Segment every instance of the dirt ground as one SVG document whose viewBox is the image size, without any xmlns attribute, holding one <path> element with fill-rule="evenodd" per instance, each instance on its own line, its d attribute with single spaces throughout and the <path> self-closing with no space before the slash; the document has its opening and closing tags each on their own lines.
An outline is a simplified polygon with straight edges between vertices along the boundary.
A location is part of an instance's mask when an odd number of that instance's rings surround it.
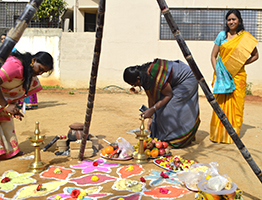
<svg viewBox="0 0 262 200">
<path fill-rule="evenodd" d="M 33 135 L 36 121 L 40 122 L 40 134 L 46 136 L 45 145 L 49 142 L 57 135 L 67 135 L 69 129 L 69 125 L 76 122 L 83 123 L 85 119 L 85 115 L 87 103 L 88 91 L 66 90 L 44 90 L 38 93 L 39 107 L 38 109 L 26 111 L 24 121 L 15 120 L 16 132 L 21 150 L 25 152 L 26 156 L 34 154 L 34 149 L 27 138 Z M 261 183 L 238 149 L 235 144 L 220 144 L 212 143 L 209 139 L 209 127 L 212 109 L 205 97 L 200 97 L 201 123 L 196 136 L 196 141 L 190 146 L 186 148 L 172 150 L 173 155 L 179 155 L 188 159 L 192 159 L 201 163 L 218 162 L 219 166 L 220 174 L 226 174 L 231 177 L 240 190 L 244 191 L 243 200 L 262 199 Z M 98 90 L 96 93 L 94 106 L 90 129 L 90 133 L 100 138 L 104 138 L 110 142 L 115 142 L 118 137 L 123 137 L 129 141 L 133 145 L 138 142 L 134 135 L 125 132 L 140 127 L 139 113 L 138 108 L 143 104 L 147 105 L 147 99 L 145 94 L 129 94 L 125 92 L 117 91 L 111 91 Z M 254 160 L 260 169 L 262 168 L 262 149 L 261 151 L 262 131 L 262 101 L 260 97 L 248 96 L 245 103 L 244 120 L 240 137 Z M 41 160 L 50 165 L 62 166 L 68 167 L 73 164 L 77 164 L 79 161 L 68 156 L 57 156 L 53 153 L 57 151 L 55 144 L 47 152 L 41 152 Z M 6 171 L 11 169 L 21 173 L 26 172 L 32 160 L 20 159 L 21 157 L 0 161 L 0 176 Z M 158 166 L 154 165 L 151 160 L 148 164 L 143 164 L 145 171 L 143 175 L 150 175 L 150 169 L 162 170 Z M 117 193 L 112 188 L 113 182 L 103 184 L 103 192 Z M 16 190 L 5 194 L 5 197 L 12 198 L 17 190 L 24 186 L 18 186 Z M 195 192 L 193 192 L 184 196 L 179 199 L 194 199 Z M 41 180 L 37 173 L 33 176 L 40 184 L 51 180 Z M 121 164 L 126 165 L 134 163 L 132 161 L 122 161 Z M 79 169 L 73 177 L 83 176 Z M 121 195 L 130 194 L 130 192 L 119 192 L 115 195 Z M 98 154 L 91 158 L 92 161 L 100 157 Z M 59 190 L 47 196 L 62 192 L 61 187 Z M 101 146 L 107 145 L 102 139 L 100 142 Z M 142 195 L 142 200 L 151 198 Z M 139 180 L 140 176 L 134 176 L 134 180 Z M 117 175 L 115 168 L 111 175 Z M 46 199 L 46 197 L 39 197 L 33 199 Z M 70 182 L 67 186 L 74 186 Z M 109 199 L 111 196 L 102 199 Z M 45 147 L 42 144 L 41 148 Z M 149 187 L 147 182 L 147 188 Z"/>
</svg>

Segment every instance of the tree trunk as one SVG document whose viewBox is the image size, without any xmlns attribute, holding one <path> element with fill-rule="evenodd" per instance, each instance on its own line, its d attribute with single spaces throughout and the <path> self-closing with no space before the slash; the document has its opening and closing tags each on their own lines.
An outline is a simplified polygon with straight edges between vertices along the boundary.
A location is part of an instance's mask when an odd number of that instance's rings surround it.
<svg viewBox="0 0 262 200">
<path fill-rule="evenodd" d="M 105 5 L 105 0 L 99 0 L 98 16 L 97 23 L 96 35 L 96 39 L 93 58 L 91 74 L 89 86 L 89 91 L 87 107 L 86 112 L 84 127 L 83 131 L 84 133 L 82 139 L 79 155 L 79 160 L 83 160 L 86 142 L 86 141 L 88 137 L 92 114 L 94 101 L 96 88 L 97 70 L 98 72 L 99 61 L 100 57 L 102 40 L 103 32 L 104 21 Z"/>
<path fill-rule="evenodd" d="M 31 0 L 26 6 L 24 10 L 17 20 L 16 21 L 14 26 L 7 34 L 7 36 L 4 41 L 0 48 L 0 62 L 3 64 L 11 52 L 16 43 L 18 42 L 22 35 L 24 31 L 32 19 L 43 0 Z"/>
<path fill-rule="evenodd" d="M 262 181 L 262 174 L 260 169 L 256 164 L 248 151 L 237 134 L 228 120 L 227 116 L 225 114 L 217 102 L 214 96 L 210 90 L 196 63 L 195 62 L 178 28 L 178 27 L 173 18 L 165 1 L 166 0 L 157 0 L 158 3 L 162 13 L 164 16 L 174 36 L 177 41 L 180 48 L 183 54 L 195 76 L 203 91 L 207 99 L 211 105 L 213 109 L 225 127 L 227 131 L 238 148 L 245 159 L 259 179 L 261 183 Z"/>
</svg>

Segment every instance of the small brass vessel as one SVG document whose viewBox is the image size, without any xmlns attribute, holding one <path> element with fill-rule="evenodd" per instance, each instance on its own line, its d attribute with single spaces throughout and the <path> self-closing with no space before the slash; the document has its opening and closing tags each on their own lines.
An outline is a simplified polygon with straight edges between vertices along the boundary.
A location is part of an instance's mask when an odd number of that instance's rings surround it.
<svg viewBox="0 0 262 200">
<path fill-rule="evenodd" d="M 47 164 L 41 161 L 40 150 L 40 145 L 43 144 L 44 138 L 45 140 L 45 135 L 40 135 L 39 124 L 39 122 L 36 122 L 35 124 L 35 128 L 34 135 L 36 136 L 31 136 L 27 139 L 30 140 L 32 147 L 33 145 L 35 149 L 34 156 L 34 160 L 29 166 L 29 171 L 32 172 L 37 173 L 41 172 L 45 170 L 47 166 Z"/>
<path fill-rule="evenodd" d="M 147 163 L 148 161 L 148 157 L 144 152 L 143 141 L 147 139 L 149 133 L 146 131 L 145 130 L 144 122 L 144 118 L 141 119 L 140 131 L 135 131 L 136 136 L 136 139 L 140 140 L 139 141 L 139 146 L 138 151 L 133 157 L 133 162 L 137 163 L 138 164 L 143 163 Z"/>
</svg>

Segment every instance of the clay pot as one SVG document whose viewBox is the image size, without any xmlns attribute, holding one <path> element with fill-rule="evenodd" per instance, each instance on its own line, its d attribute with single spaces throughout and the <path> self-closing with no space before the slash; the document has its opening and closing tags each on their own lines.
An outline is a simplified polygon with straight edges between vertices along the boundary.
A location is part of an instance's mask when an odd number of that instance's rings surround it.
<svg viewBox="0 0 262 200">
<path fill-rule="evenodd" d="M 83 132 L 84 124 L 82 123 L 74 123 L 69 126 L 70 129 L 68 133 L 68 139 L 71 141 L 81 140 L 83 136 Z"/>
</svg>

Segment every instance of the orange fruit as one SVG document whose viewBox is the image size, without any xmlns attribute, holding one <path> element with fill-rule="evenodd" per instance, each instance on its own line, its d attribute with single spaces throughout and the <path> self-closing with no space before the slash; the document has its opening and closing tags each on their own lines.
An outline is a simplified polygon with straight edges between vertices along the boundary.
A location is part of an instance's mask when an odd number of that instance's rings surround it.
<svg viewBox="0 0 262 200">
<path fill-rule="evenodd" d="M 108 154 L 112 153 L 114 150 L 115 149 L 111 146 L 107 146 L 105 149 L 105 153 Z"/>
<path fill-rule="evenodd" d="M 143 141 L 143 145 L 144 151 L 146 148 L 147 142 L 145 141 Z"/>
<path fill-rule="evenodd" d="M 159 154 L 159 150 L 156 148 L 153 149 L 153 151 L 152 149 L 150 153 L 151 157 L 157 157 Z"/>
<path fill-rule="evenodd" d="M 103 156 L 106 156 L 106 149 L 105 148 L 101 150 L 103 151 L 101 152 Z"/>
</svg>

